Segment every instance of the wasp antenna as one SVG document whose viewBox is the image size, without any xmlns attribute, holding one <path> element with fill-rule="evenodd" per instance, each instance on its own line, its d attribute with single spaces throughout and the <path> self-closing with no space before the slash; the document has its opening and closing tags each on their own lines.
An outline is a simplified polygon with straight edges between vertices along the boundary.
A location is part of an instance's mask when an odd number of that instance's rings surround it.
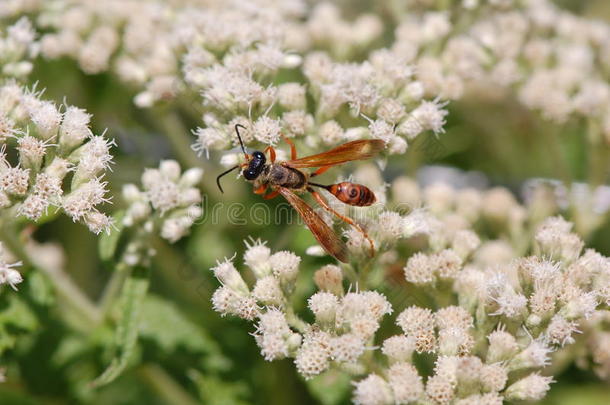
<svg viewBox="0 0 610 405">
<path fill-rule="evenodd" d="M 223 193 L 224 193 L 220 183 L 220 179 L 227 174 L 240 167 L 237 165 L 227 170 L 219 175 L 216 180 L 217 185 L 222 194 Z"/>
<path fill-rule="evenodd" d="M 240 134 L 239 129 L 240 127 L 246 130 L 246 127 L 240 124 L 235 124 L 235 129 L 240 145 L 242 150 L 244 154 L 244 155 L 248 156 L 247 155 L 243 142 L 242 138 Z"/>
</svg>

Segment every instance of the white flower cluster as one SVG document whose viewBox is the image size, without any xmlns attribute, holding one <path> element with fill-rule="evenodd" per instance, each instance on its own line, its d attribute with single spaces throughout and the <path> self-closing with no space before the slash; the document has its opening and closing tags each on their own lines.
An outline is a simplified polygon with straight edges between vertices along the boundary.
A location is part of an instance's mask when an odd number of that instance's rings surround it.
<svg viewBox="0 0 610 405">
<path fill-rule="evenodd" d="M 383 139 L 387 144 L 387 153 L 400 155 L 406 151 L 408 143 L 424 131 L 442 133 L 446 115 L 445 104 L 437 99 L 423 100 L 422 84 L 413 79 L 413 70 L 399 53 L 384 49 L 376 50 L 366 61 L 359 63 L 341 63 L 333 61 L 326 52 L 313 52 L 306 55 L 300 68 L 308 81 L 308 87 L 299 82 L 289 82 L 276 86 L 258 78 L 266 78 L 294 59 L 277 48 L 273 51 L 277 62 L 272 64 L 252 64 L 263 52 L 270 53 L 273 48 L 259 46 L 254 50 L 243 51 L 243 55 L 234 53 L 227 54 L 220 65 L 213 65 L 201 70 L 201 84 L 204 103 L 211 111 L 203 116 L 206 127 L 197 129 L 194 149 L 199 152 L 214 149 L 223 149 L 236 144 L 234 124 L 240 123 L 246 128 L 242 134 L 245 143 L 256 141 L 272 145 L 278 142 L 280 135 L 301 138 L 309 148 L 317 148 L 363 138 Z M 268 61 L 273 60 L 268 54 L 264 59 Z"/>
<path fill-rule="evenodd" d="M 605 73 L 610 65 L 610 25 L 604 22 L 575 15 L 554 5 L 551 0 L 533 0 L 503 4 L 507 2 L 472 2 L 472 7 L 455 7 L 450 11 L 432 10 L 434 3 L 417 11 L 404 9 L 398 13 L 398 23 L 395 47 L 415 59 L 417 77 L 424 85 L 426 94 L 455 100 L 472 95 L 496 99 L 512 89 L 525 107 L 540 111 L 545 118 L 561 124 L 571 117 L 589 118 L 601 128 L 607 139 L 610 135 L 610 88 Z M 468 24 L 455 23 L 471 18 Z"/>
<path fill-rule="evenodd" d="M 83 71 L 89 74 L 112 71 L 123 81 L 134 86 L 139 91 L 134 100 L 139 107 L 148 107 L 160 101 L 171 99 L 186 89 L 185 82 L 189 83 L 201 77 L 197 69 L 215 64 L 218 56 L 229 52 L 232 47 L 245 48 L 254 43 L 284 40 L 280 35 L 296 17 L 302 16 L 304 5 L 300 0 L 277 2 L 264 0 L 248 1 L 241 0 L 201 2 L 197 0 L 171 1 L 108 0 L 101 3 L 72 0 L 66 1 L 50 0 L 37 4 L 38 24 L 45 31 L 40 40 L 40 48 L 43 58 L 54 59 L 65 56 L 75 59 Z M 270 53 L 263 51 L 258 60 L 251 60 L 262 64 L 273 64 L 274 51 Z M 292 30 L 293 43 L 300 40 L 301 31 Z"/>
<path fill-rule="evenodd" d="M 598 229 L 607 221 L 610 215 L 610 186 L 605 185 L 591 186 L 585 183 L 576 182 L 566 185 L 558 180 L 535 178 L 525 182 L 522 188 L 522 193 L 527 207 L 533 217 L 540 218 L 561 213 L 573 213 L 571 217 L 579 234 L 586 236 Z"/>
<path fill-rule="evenodd" d="M 250 289 L 230 259 L 220 262 L 212 270 L 222 285 L 214 294 L 212 300 L 214 309 L 223 315 L 231 314 L 257 323 L 254 336 L 264 358 L 269 361 L 288 357 L 293 358 L 298 372 L 306 378 L 311 378 L 333 367 L 365 370 L 361 358 L 366 351 L 374 350 L 372 339 L 384 316 L 392 312 L 391 306 L 383 294 L 372 291 L 344 292 L 342 270 L 334 265 L 324 266 L 316 272 L 314 277 L 320 290 L 309 298 L 308 307 L 315 317 L 315 323 L 309 324 L 300 319 L 289 306 L 290 299 L 294 290 L 300 258 L 291 252 L 283 251 L 272 253 L 262 241 L 255 241 L 248 245 L 243 261 L 256 277 L 255 285 Z"/>
<path fill-rule="evenodd" d="M 265 359 L 294 358 L 297 371 L 307 379 L 332 369 L 351 375 L 354 380 L 353 402 L 357 404 L 501 404 L 505 401 L 542 400 L 554 380 L 543 375 L 555 351 L 572 358 L 578 354 L 568 348 L 580 336 L 589 343 L 593 363 L 601 377 L 610 371 L 610 342 L 603 326 L 610 319 L 604 309 L 610 301 L 610 259 L 584 247 L 581 237 L 573 232 L 572 225 L 561 217 L 532 216 L 532 210 L 519 204 L 508 190 L 499 187 L 483 191 L 472 188 L 457 189 L 437 182 L 423 188 L 409 178 L 401 177 L 392 182 L 390 203 L 411 212 L 402 215 L 379 207 L 351 209 L 373 238 L 378 251 L 369 277 L 356 276 L 359 264 L 367 261 L 363 256 L 349 272 L 334 265 L 324 266 L 315 273 L 314 282 L 320 290 L 308 299 L 308 307 L 314 316 L 314 324 L 308 324 L 299 318 L 290 304 L 299 257 L 283 252 L 273 254 L 261 241 L 249 245 L 243 259 L 257 280 L 253 288 L 249 287 L 229 259 L 212 269 L 222 285 L 213 296 L 213 307 L 223 315 L 232 314 L 257 323 L 256 340 Z M 345 292 L 344 275 L 353 283 L 360 282 L 370 285 L 380 278 L 382 269 L 396 269 L 404 245 L 420 251 L 409 256 L 403 268 L 403 281 L 396 286 L 398 295 L 407 294 L 411 286 L 437 309 L 433 311 L 425 306 L 410 305 L 399 313 L 395 321 L 402 332 L 379 342 L 375 341 L 381 318 L 392 312 L 391 301 L 376 291 Z M 353 177 L 371 185 L 381 200 L 386 201 L 385 188 L 374 166 L 362 166 Z M 346 231 L 351 255 L 365 255 L 368 250 L 360 232 Z M 279 272 L 276 256 L 282 254 L 291 265 L 290 278 Z M 422 355 L 433 358 L 434 372 L 427 375 L 418 365 Z M 414 208 L 425 205 L 427 210 Z"/>
<path fill-rule="evenodd" d="M 171 160 L 165 160 L 160 162 L 158 169 L 145 169 L 141 179 L 142 185 L 142 191 L 134 184 L 127 184 L 123 186 L 122 194 L 125 201 L 128 205 L 122 220 L 123 226 L 136 228 L 145 235 L 159 234 L 163 238 L 173 243 L 185 236 L 202 213 L 201 203 L 202 199 L 200 190 L 196 187 L 201 180 L 203 173 L 202 169 L 196 168 L 189 169 L 182 173 L 178 162 Z M 128 264 L 135 264 L 142 260 L 141 253 L 146 244 L 142 238 L 135 238 L 128 247 L 125 259 Z"/>
<path fill-rule="evenodd" d="M 106 197 L 106 183 L 102 179 L 112 160 L 110 149 L 113 143 L 102 135 L 94 136 L 89 127 L 91 116 L 81 109 L 66 105 L 59 108 L 53 103 L 41 99 L 39 93 L 24 89 L 14 83 L 10 82 L 0 86 L 0 208 L 4 211 L 11 210 L 15 216 L 23 216 L 35 222 L 48 213 L 49 206 L 63 210 L 72 220 L 84 223 L 95 234 L 109 229 L 111 222 L 109 217 L 98 211 L 97 205 L 109 201 Z M 11 163 L 12 156 L 16 154 L 16 161 Z"/>
<path fill-rule="evenodd" d="M 538 371 L 550 364 L 550 354 L 574 342 L 576 332 L 580 333 L 579 324 L 604 313 L 599 306 L 607 301 L 610 260 L 589 249 L 580 256 L 581 245 L 576 255 L 564 255 L 562 250 L 550 252 L 543 246 L 539 255 L 490 264 L 478 263 L 476 251 L 466 263 L 455 266 L 451 279 L 441 277 L 446 272 L 445 263 L 436 257 L 420 253 L 411 257 L 404 270 L 408 282 L 435 289 L 448 280 L 459 305 L 444 306 L 435 312 L 418 306 L 408 307 L 396 317 L 396 322 L 405 334 L 390 337 L 383 342 L 382 351 L 391 366 L 383 373 L 370 374 L 356 383 L 354 402 L 360 404 L 426 403 L 445 404 L 502 404 L 504 400 L 541 400 L 545 395 L 553 378 L 540 376 Z M 576 237 L 569 232 L 571 226 L 560 218 L 550 218 L 538 227 L 535 237 L 536 243 L 545 244 L 551 240 L 559 245 Z M 436 355 L 434 374 L 428 377 L 425 383 L 411 362 L 414 353 L 428 352 Z M 440 292 L 428 289 L 430 296 L 434 299 L 440 298 Z M 572 243 L 567 251 L 574 252 Z M 608 361 L 599 361 L 604 367 Z M 548 257 L 559 259 L 551 262 Z"/>
<path fill-rule="evenodd" d="M 9 77 L 22 78 L 26 76 L 31 72 L 33 65 L 28 59 L 36 57 L 39 48 L 39 44 L 36 40 L 36 33 L 31 23 L 26 17 L 23 17 L 12 25 L 6 28 L 6 33 L 0 29 L 0 77 Z M 3 3 L 2 8 L 6 5 Z"/>
<path fill-rule="evenodd" d="M 17 290 L 16 284 L 22 283 L 23 279 L 21 275 L 15 268 L 21 265 L 21 262 L 15 262 L 10 259 L 10 254 L 5 249 L 1 242 L 0 244 L 0 285 L 5 284 L 10 285 L 13 289 Z"/>
<path fill-rule="evenodd" d="M 236 144 L 234 125 L 238 122 L 247 127 L 244 136 L 246 142 L 277 143 L 281 133 L 287 136 L 302 136 L 309 149 L 367 137 L 380 138 L 388 142 L 388 154 L 403 154 L 408 142 L 424 131 L 443 132 L 446 113 L 445 104 L 434 96 L 424 100 L 424 84 L 414 78 L 413 59 L 398 47 L 377 49 L 363 62 L 339 63 L 335 60 L 361 60 L 361 55 L 382 39 L 383 25 L 380 18 L 372 14 L 361 14 L 354 22 L 343 19 L 338 6 L 322 3 L 308 9 L 305 3 L 298 0 L 278 3 L 264 0 L 250 1 L 212 2 L 204 7 L 196 0 L 176 3 L 159 1 L 111 0 L 103 3 L 71 1 L 50 1 L 39 4 L 37 23 L 45 31 L 40 37 L 40 49 L 43 56 L 50 59 L 66 56 L 75 59 L 86 73 L 92 74 L 110 70 L 139 90 L 133 101 L 140 107 L 149 107 L 160 101 L 174 98 L 187 89 L 199 91 L 203 98 L 203 125 L 195 131 L 197 139 L 194 149 L 198 151 L 221 150 Z M 280 84 L 278 78 L 287 72 L 296 77 L 305 77 L 308 83 L 298 79 Z"/>
</svg>

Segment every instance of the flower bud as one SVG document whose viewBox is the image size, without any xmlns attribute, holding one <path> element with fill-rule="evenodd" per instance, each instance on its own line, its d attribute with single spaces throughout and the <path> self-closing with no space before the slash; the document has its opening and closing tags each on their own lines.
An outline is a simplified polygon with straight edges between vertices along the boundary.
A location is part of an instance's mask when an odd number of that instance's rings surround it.
<svg viewBox="0 0 610 405">
<path fill-rule="evenodd" d="M 238 294 L 243 296 L 248 294 L 249 290 L 245 282 L 229 258 L 224 261 L 222 262 L 217 262 L 217 265 L 211 269 L 214 273 L 215 277 L 226 287 Z"/>
<path fill-rule="evenodd" d="M 505 398 L 508 400 L 538 401 L 544 398 L 550 387 L 550 385 L 553 381 L 551 377 L 544 377 L 535 373 L 528 376 L 517 381 L 508 387 L 505 393 Z"/>
<path fill-rule="evenodd" d="M 341 268 L 335 265 L 327 265 L 317 270 L 314 274 L 314 281 L 317 287 L 322 291 L 326 291 L 339 296 L 343 296 L 343 287 L 342 283 L 343 279 L 343 276 Z"/>
</svg>

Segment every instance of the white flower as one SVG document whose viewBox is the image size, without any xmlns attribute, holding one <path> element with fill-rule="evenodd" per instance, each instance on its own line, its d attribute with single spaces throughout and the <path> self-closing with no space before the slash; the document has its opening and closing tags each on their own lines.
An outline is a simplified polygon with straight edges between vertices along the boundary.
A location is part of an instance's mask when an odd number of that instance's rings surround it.
<svg viewBox="0 0 610 405">
<path fill-rule="evenodd" d="M 14 268 L 21 265 L 21 262 L 13 262 L 11 263 L 7 262 L 6 254 L 4 246 L 0 242 L 0 284 L 7 284 L 11 286 L 15 291 L 18 288 L 15 286 L 23 281 L 21 274 Z"/>
<path fill-rule="evenodd" d="M 505 393 L 506 398 L 510 400 L 523 400 L 534 401 L 541 400 L 546 394 L 550 387 L 550 385 L 553 381 L 552 377 L 543 377 L 536 373 L 535 373 L 519 380 L 508 387 Z"/>
<path fill-rule="evenodd" d="M 391 387 L 383 378 L 375 374 L 371 374 L 365 378 L 355 383 L 353 402 L 358 405 L 388 405 L 394 403 Z"/>
</svg>

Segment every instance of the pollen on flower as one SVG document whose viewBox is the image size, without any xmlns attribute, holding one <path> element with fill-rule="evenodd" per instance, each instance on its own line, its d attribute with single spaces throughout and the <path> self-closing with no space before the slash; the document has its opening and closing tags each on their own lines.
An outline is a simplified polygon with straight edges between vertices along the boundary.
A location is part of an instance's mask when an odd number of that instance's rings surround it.
<svg viewBox="0 0 610 405">
<path fill-rule="evenodd" d="M 434 314 L 428 309 L 413 306 L 404 310 L 396 319 L 396 324 L 401 327 L 407 336 L 412 336 L 415 340 L 415 349 L 418 353 L 427 352 L 434 352 L 436 345 L 436 338 L 434 330 Z"/>
<path fill-rule="evenodd" d="M 449 404 L 453 399 L 455 395 L 454 390 L 454 383 L 448 379 L 441 375 L 437 375 L 430 377 L 426 383 L 426 393 L 435 403 L 443 405 L 444 404 Z"/>
<path fill-rule="evenodd" d="M 298 372 L 307 379 L 311 378 L 323 372 L 330 366 L 331 342 L 331 337 L 324 332 L 313 332 L 305 336 L 302 345 L 298 350 L 294 361 Z"/>
<path fill-rule="evenodd" d="M 28 188 L 29 178 L 29 169 L 23 169 L 19 167 L 10 167 L 0 174 L 0 189 L 7 193 L 12 194 L 19 196 L 26 194 Z"/>
<path fill-rule="evenodd" d="M 31 220 L 38 220 L 42 216 L 49 204 L 47 200 L 37 194 L 32 194 L 27 196 L 25 200 L 21 204 L 18 209 L 18 214 L 26 217 Z"/>
</svg>

